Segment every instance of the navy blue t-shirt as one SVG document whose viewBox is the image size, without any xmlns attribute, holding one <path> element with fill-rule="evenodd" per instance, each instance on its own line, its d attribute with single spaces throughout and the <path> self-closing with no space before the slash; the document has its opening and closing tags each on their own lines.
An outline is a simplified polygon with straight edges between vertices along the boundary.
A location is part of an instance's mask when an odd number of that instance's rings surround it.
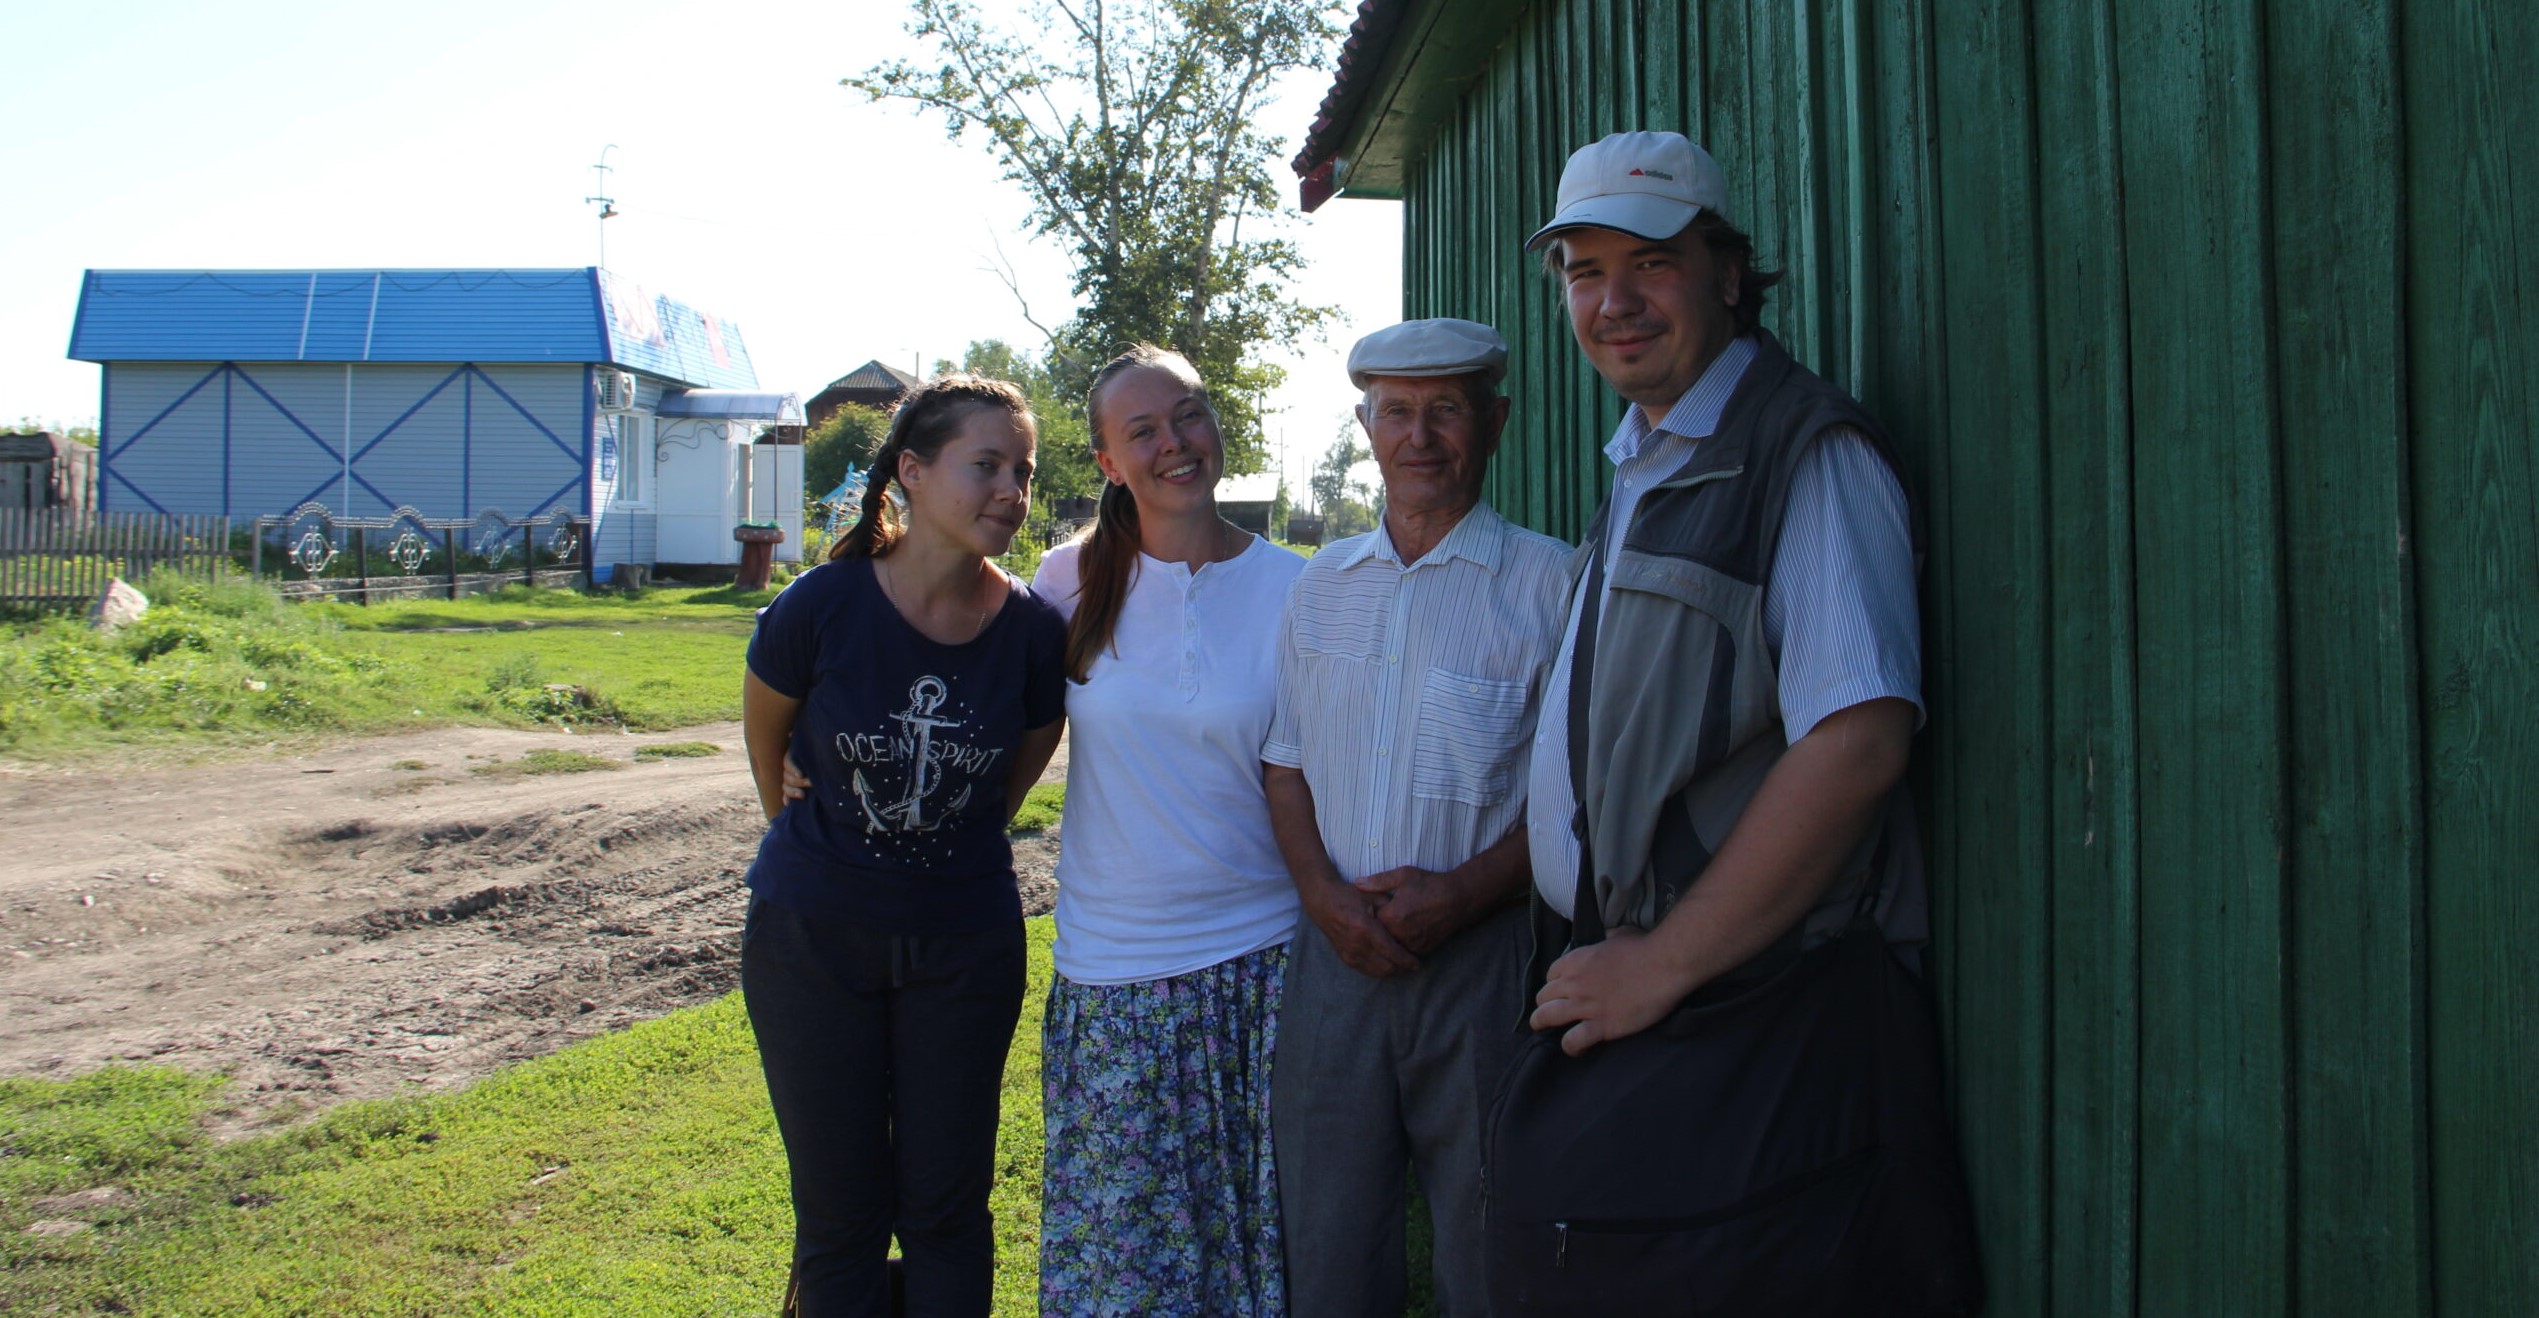
<svg viewBox="0 0 2539 1318">
<path fill-rule="evenodd" d="M 990 928 L 1021 915 L 1007 835 L 1006 780 L 1022 734 L 1056 721 L 1063 714 L 1065 621 L 1053 606 L 1018 583 L 978 637 L 960 645 L 941 645 L 909 626 L 881 590 L 869 558 L 855 557 L 815 566 L 782 591 L 762 616 L 747 652 L 748 669 L 777 693 L 803 701 L 790 740 L 791 756 L 812 782 L 808 794 L 782 810 L 763 840 L 747 881 L 760 899 L 907 934 L 954 934 Z"/>
</svg>

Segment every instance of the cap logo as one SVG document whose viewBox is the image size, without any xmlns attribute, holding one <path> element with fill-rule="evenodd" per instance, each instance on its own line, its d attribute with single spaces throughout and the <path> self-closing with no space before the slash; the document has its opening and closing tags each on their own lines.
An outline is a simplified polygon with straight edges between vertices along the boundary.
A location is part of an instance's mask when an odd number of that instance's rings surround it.
<svg viewBox="0 0 2539 1318">
<path fill-rule="evenodd" d="M 1635 168 L 1629 171 L 1629 176 L 1643 176 L 1652 177 L 1671 182 L 1675 180 L 1675 176 L 1669 173 L 1651 169 Z"/>
</svg>

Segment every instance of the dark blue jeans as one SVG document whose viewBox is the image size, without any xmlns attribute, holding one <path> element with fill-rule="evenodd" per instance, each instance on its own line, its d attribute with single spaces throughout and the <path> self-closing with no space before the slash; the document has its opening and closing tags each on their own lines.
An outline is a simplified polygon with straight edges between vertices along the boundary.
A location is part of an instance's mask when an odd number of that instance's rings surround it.
<svg viewBox="0 0 2539 1318">
<path fill-rule="evenodd" d="M 886 1255 L 891 1236 L 900 1240 L 908 1315 L 976 1318 L 989 1313 L 994 1246 L 988 1196 L 992 1180 L 1002 1071 L 1023 995 L 1027 955 L 1019 921 L 975 935 L 907 937 L 762 902 L 752 902 L 744 935 L 741 983 L 789 1166 L 796 1221 L 795 1256 L 804 1318 L 888 1314 Z"/>
</svg>

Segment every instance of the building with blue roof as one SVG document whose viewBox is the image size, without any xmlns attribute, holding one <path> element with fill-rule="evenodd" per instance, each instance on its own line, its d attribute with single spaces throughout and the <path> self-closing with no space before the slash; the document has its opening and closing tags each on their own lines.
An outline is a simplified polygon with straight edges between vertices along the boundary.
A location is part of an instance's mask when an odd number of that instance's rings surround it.
<svg viewBox="0 0 2539 1318">
<path fill-rule="evenodd" d="M 597 268 L 586 269 L 150 271 L 87 271 L 67 355 L 101 364 L 100 506 L 255 518 L 318 502 L 340 516 L 377 517 L 405 506 L 432 518 L 572 512 L 593 523 L 595 563 L 722 564 L 738 559 L 730 528 L 740 521 L 779 521 L 789 532 L 779 557 L 798 556 L 801 534 L 800 447 L 775 441 L 772 424 L 801 425 L 794 396 L 761 392 L 739 326 Z"/>
</svg>

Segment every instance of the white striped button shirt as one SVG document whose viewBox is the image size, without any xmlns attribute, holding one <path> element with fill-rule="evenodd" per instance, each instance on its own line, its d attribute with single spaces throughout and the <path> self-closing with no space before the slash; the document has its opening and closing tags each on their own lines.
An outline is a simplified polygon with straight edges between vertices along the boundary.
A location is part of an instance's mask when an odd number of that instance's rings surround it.
<svg viewBox="0 0 2539 1318">
<path fill-rule="evenodd" d="M 1281 649 L 1278 702 L 1261 758 L 1303 771 L 1313 796 L 1323 844 L 1337 870 L 1352 882 L 1401 865 L 1447 870 L 1504 838 L 1523 818 L 1528 749 L 1549 668 L 1560 640 L 1568 545 L 1508 523 L 1482 502 L 1415 564 L 1403 565 L 1385 529 L 1335 542 L 1313 557 L 1291 589 Z"/>
<path fill-rule="evenodd" d="M 1765 640 L 1778 661 L 1777 691 L 1787 740 L 1795 743 L 1827 715 L 1874 698 L 1901 697 L 1921 708 L 1918 610 L 1907 505 L 1900 485 L 1864 435 L 1848 427 L 1829 430 L 1803 458 L 1793 476 L 1764 609 Z M 1608 563 L 1642 495 L 1688 462 L 1699 442 L 1715 433 L 1721 414 L 1759 348 L 1755 338 L 1736 338 L 1654 428 L 1639 407 L 1630 407 L 1604 453 L 1617 465 L 1606 544 Z M 1572 915 L 1580 853 L 1571 825 L 1577 802 L 1569 768 L 1567 694 L 1581 601 L 1572 601 L 1534 744 L 1528 816 L 1529 846 L 1537 891 L 1563 916 Z"/>
</svg>

